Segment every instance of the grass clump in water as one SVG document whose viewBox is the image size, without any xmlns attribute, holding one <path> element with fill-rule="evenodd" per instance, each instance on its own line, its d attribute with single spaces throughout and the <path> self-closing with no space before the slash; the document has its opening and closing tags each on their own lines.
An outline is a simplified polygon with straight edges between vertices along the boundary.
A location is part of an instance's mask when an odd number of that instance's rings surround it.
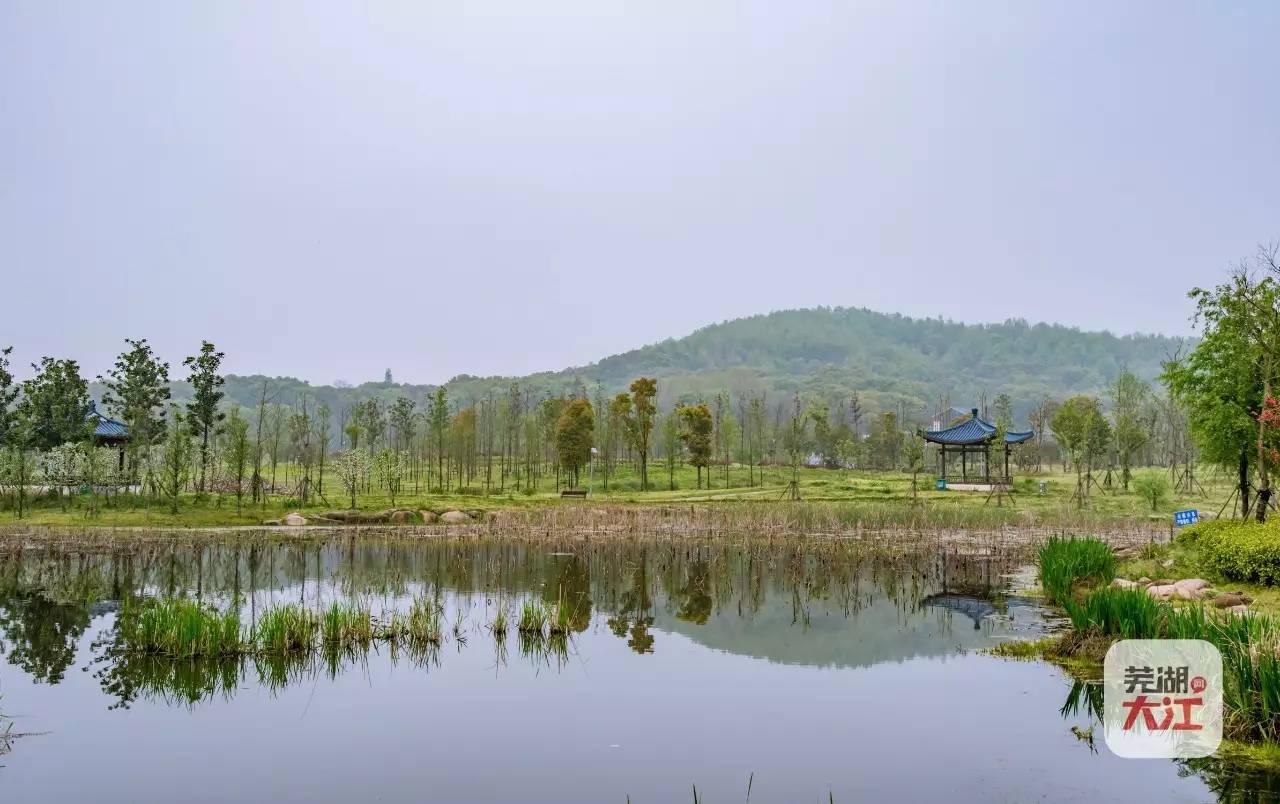
<svg viewBox="0 0 1280 804">
<path fill-rule="evenodd" d="M 410 643 L 419 646 L 433 645 L 438 646 L 443 640 L 443 630 L 441 622 L 441 609 L 435 600 L 423 596 L 415 599 L 411 605 L 407 621 L 407 633 Z"/>
<path fill-rule="evenodd" d="M 266 653 L 282 654 L 314 650 L 320 628 L 320 618 L 312 610 L 296 605 L 286 605 L 268 609 L 259 620 L 256 635 L 256 643 L 259 650 Z"/>
<path fill-rule="evenodd" d="M 341 650 L 358 647 L 367 648 L 372 641 L 374 636 L 372 620 L 368 610 L 354 603 L 343 603 L 333 602 L 321 615 L 321 635 L 326 648 Z"/>
<path fill-rule="evenodd" d="M 146 602 L 136 618 L 127 625 L 130 647 L 138 652 L 184 658 L 230 656 L 240 655 L 249 649 L 242 632 L 239 614 L 235 611 L 220 612 L 194 601 L 178 598 L 167 600 Z"/>
<path fill-rule="evenodd" d="M 1075 584 L 1081 582 L 1091 582 L 1101 585 L 1111 581 L 1115 573 L 1115 558 L 1110 546 L 1101 540 L 1089 538 L 1067 538 L 1051 537 L 1039 551 L 1039 567 L 1041 584 L 1047 596 L 1051 601 L 1064 604 L 1072 599 L 1072 590 Z"/>
<path fill-rule="evenodd" d="M 517 630 L 524 634 L 542 634 L 546 628 L 549 619 L 546 607 L 539 600 L 529 599 L 522 604 Z"/>
</svg>

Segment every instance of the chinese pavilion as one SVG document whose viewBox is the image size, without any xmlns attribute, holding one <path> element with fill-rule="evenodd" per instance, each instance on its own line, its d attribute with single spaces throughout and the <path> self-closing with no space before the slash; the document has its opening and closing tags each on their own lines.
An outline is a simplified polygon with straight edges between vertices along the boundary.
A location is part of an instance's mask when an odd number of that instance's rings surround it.
<svg viewBox="0 0 1280 804">
<path fill-rule="evenodd" d="M 1012 483 L 1009 466 L 1009 459 L 1012 446 L 1030 440 L 1035 434 L 1034 430 L 1005 432 L 1003 446 L 1003 472 L 993 478 L 991 471 L 991 451 L 999 428 L 979 417 L 978 408 L 973 408 L 968 419 L 942 429 L 925 431 L 923 435 L 924 441 L 939 445 L 939 456 L 940 476 L 945 482 L 948 478 L 948 456 L 954 457 L 958 452 L 960 459 L 960 472 L 958 478 L 953 473 L 951 477 L 961 484 L 971 484 L 989 487 L 995 484 L 1008 485 Z M 977 474 L 978 467 L 977 456 L 982 456 L 981 474 Z M 975 460 L 970 463 L 971 455 Z"/>
</svg>

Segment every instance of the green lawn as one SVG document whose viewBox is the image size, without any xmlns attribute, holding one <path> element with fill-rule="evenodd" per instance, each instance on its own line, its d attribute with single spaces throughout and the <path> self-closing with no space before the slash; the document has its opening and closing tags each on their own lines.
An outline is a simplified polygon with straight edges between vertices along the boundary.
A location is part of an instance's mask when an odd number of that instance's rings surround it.
<svg viewBox="0 0 1280 804">
<path fill-rule="evenodd" d="M 911 476 L 906 473 L 808 469 L 798 471 L 800 496 L 805 501 L 915 510 L 922 506 L 941 514 L 1000 507 L 1001 521 L 1126 521 L 1149 519 L 1169 521 L 1174 510 L 1197 507 L 1205 517 L 1216 515 L 1230 493 L 1229 477 L 1207 473 L 1200 479 L 1205 494 L 1170 494 L 1155 511 L 1134 492 L 1124 493 L 1116 480 L 1110 490 L 1093 490 L 1083 510 L 1072 497 L 1076 484 L 1075 475 L 1056 471 L 1017 476 L 1014 493 L 998 499 L 983 492 L 935 490 L 933 475 L 920 474 L 914 499 Z M 324 498 L 315 497 L 306 506 L 283 494 L 253 506 L 247 498 L 238 514 L 234 495 L 182 495 L 176 515 L 165 501 L 125 496 L 100 504 L 97 514 L 91 514 L 89 497 L 59 498 L 44 497 L 33 501 L 24 523 L 41 524 L 125 526 L 201 526 L 261 524 L 291 511 L 314 514 L 349 508 L 349 498 L 331 474 L 323 481 Z M 748 468 L 737 466 L 711 468 L 710 488 L 697 488 L 694 467 L 677 468 L 674 491 L 665 467 L 654 465 L 650 472 L 651 491 L 641 492 L 638 474 L 629 467 L 607 480 L 597 471 L 592 479 L 591 501 L 622 505 L 720 504 L 732 501 L 765 504 L 783 499 L 792 471 L 784 466 L 752 470 L 757 484 L 748 486 Z M 458 509 L 472 512 L 517 507 L 584 504 L 582 500 L 561 499 L 554 489 L 554 478 L 546 477 L 536 493 L 499 487 L 496 467 L 490 493 L 485 495 L 483 471 L 469 481 L 466 492 L 433 493 L 409 480 L 395 500 L 377 485 L 356 497 L 359 510 L 378 511 L 394 507 L 440 511 Z M 276 471 L 280 487 L 296 485 L 297 468 L 280 466 Z M 13 517 L 12 499 L 0 499 L 0 516 Z M 587 487 L 586 475 L 578 485 Z M 1138 472 L 1164 472 L 1157 468 Z"/>
</svg>

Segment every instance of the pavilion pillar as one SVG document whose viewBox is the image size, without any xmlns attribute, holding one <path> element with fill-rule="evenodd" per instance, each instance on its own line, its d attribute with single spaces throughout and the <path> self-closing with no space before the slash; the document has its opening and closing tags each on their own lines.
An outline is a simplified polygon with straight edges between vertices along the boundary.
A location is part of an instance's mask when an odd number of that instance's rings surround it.
<svg viewBox="0 0 1280 804">
<path fill-rule="evenodd" d="M 990 465 L 990 446 L 988 442 L 987 444 L 984 444 L 984 478 L 988 484 L 990 480 L 989 463 Z"/>
<path fill-rule="evenodd" d="M 962 461 L 962 482 L 967 482 L 967 447 L 963 446 L 961 447 Z"/>
<path fill-rule="evenodd" d="M 946 445 L 941 443 L 940 448 L 941 477 L 945 483 L 946 477 Z"/>
</svg>

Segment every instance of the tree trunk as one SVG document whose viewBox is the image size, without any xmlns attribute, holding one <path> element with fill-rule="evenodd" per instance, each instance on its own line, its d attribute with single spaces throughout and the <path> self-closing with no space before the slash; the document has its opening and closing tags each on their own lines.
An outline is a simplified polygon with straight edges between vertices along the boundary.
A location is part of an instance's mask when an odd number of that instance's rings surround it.
<svg viewBox="0 0 1280 804">
<path fill-rule="evenodd" d="M 1247 448 L 1243 448 L 1241 452 L 1239 463 L 1238 476 L 1239 492 L 1241 503 L 1242 518 L 1247 518 L 1250 510 L 1249 497 L 1249 452 Z"/>
</svg>

